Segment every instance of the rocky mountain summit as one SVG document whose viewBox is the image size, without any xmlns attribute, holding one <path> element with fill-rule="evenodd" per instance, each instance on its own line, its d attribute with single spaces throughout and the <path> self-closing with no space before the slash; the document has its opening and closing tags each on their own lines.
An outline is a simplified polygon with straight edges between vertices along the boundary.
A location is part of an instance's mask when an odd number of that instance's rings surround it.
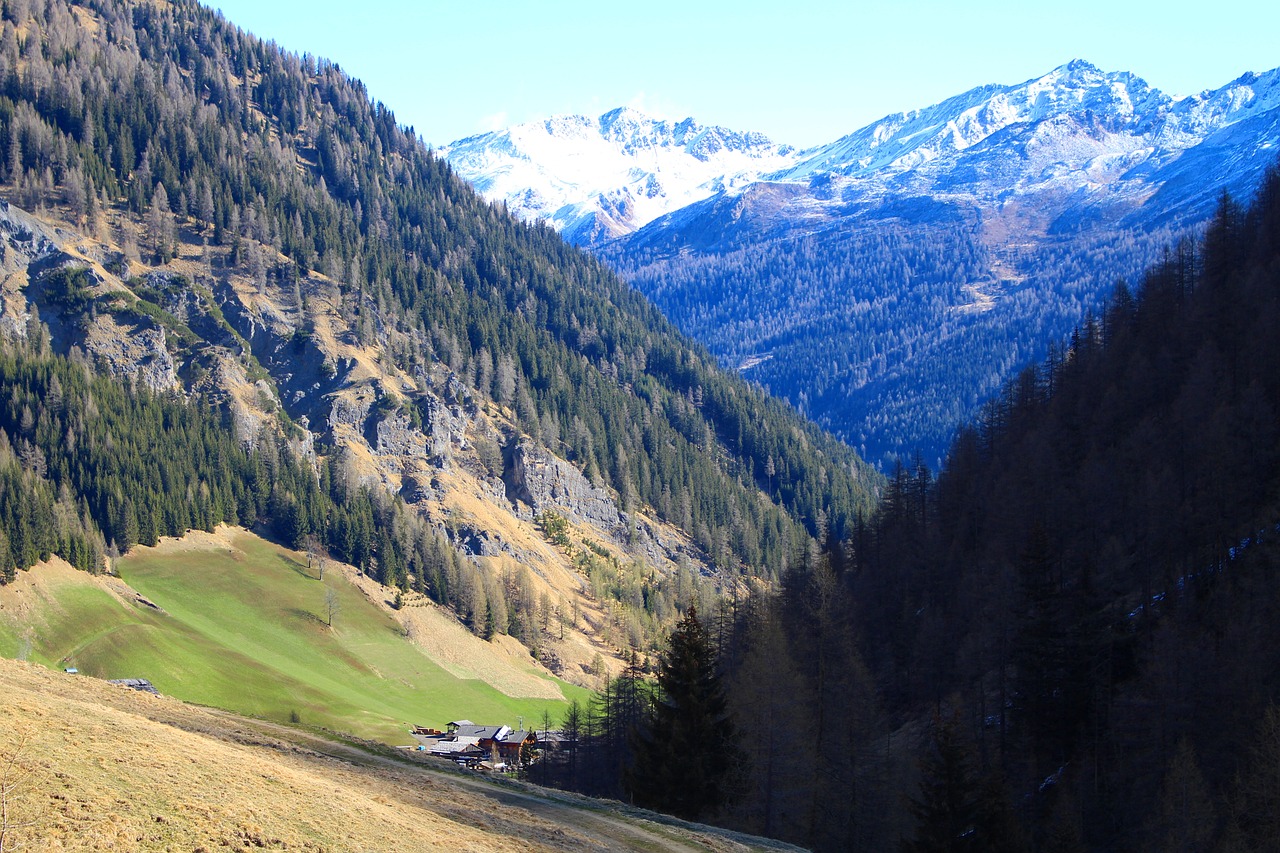
<svg viewBox="0 0 1280 853">
<path fill-rule="evenodd" d="M 1236 148 L 1239 159 L 1265 158 L 1277 141 L 1275 109 L 1280 108 L 1280 70 L 1246 74 L 1223 86 L 1186 97 L 1170 97 L 1130 72 L 1106 72 L 1084 60 L 1075 60 L 1021 84 L 981 86 L 928 107 L 890 115 L 830 143 L 802 151 L 760 135 L 704 126 L 691 117 L 675 122 L 651 118 L 626 107 L 595 117 L 559 116 L 457 141 L 439 152 L 489 200 L 502 201 L 523 218 L 548 222 L 575 242 L 597 244 L 637 230 L 663 215 L 719 195 L 737 195 L 762 182 L 807 185 L 784 215 L 803 219 L 801 204 L 823 208 L 875 202 L 906 195 L 965 196 L 988 203 L 1004 203 L 1033 194 L 1053 193 L 1090 206 L 1121 198 L 1138 206 L 1182 171 L 1174 165 L 1186 155 L 1194 162 L 1213 149 Z M 1257 168 L 1230 170 L 1231 188 L 1242 192 L 1257 183 Z M 689 218 L 688 213 L 676 215 L 668 226 Z"/>
<path fill-rule="evenodd" d="M 690 117 L 677 122 L 653 118 L 631 108 L 618 108 L 597 117 L 558 116 L 460 140 L 439 151 L 454 168 L 490 200 L 503 200 L 511 211 L 530 221 L 546 221 L 575 243 L 595 243 L 629 233 L 659 216 L 715 194 L 736 189 L 795 162 L 795 149 L 774 143 L 762 134 L 702 125 Z"/>
<path fill-rule="evenodd" d="M 1280 106 L 1280 68 L 1260 75 L 1249 73 L 1219 88 L 1175 99 L 1128 72 L 1107 72 L 1078 59 L 1019 86 L 982 86 L 933 106 L 890 116 L 803 156 L 796 165 L 766 177 L 772 181 L 817 183 L 823 196 L 849 203 L 913 195 L 983 204 L 1025 203 L 1031 197 L 1066 218 L 1062 226 L 1092 210 L 1112 210 L 1119 204 L 1137 210 L 1176 173 L 1178 160 L 1207 145 L 1209 150 L 1236 149 L 1236 164 L 1224 172 L 1231 189 L 1244 194 L 1253 186 L 1280 136 L 1276 129 Z M 1211 199 L 1163 198 L 1159 208 L 1179 207 L 1185 215 L 1197 215 Z"/>
</svg>

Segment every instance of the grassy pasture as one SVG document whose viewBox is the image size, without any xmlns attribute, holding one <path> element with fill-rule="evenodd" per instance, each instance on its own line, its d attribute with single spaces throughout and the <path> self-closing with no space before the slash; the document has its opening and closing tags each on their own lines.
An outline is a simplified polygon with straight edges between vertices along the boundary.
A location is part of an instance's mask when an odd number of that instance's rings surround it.
<svg viewBox="0 0 1280 853">
<path fill-rule="evenodd" d="M 146 677 L 163 693 L 192 702 L 274 720 L 321 726 L 391 743 L 406 743 L 409 723 L 436 725 L 458 718 L 515 725 L 521 715 L 530 727 L 542 721 L 544 711 L 558 720 L 566 702 L 507 696 L 483 681 L 457 678 L 406 639 L 402 626 L 334 569 L 320 581 L 301 556 L 243 531 L 229 531 L 221 537 L 190 547 L 143 549 L 119 561 L 118 572 L 128 589 L 65 569 L 36 586 L 30 594 L 0 610 L 0 656 L 28 658 L 53 667 L 76 666 L 84 674 L 105 678 Z M 339 604 L 330 627 L 326 599 L 331 589 Z M 566 697 L 586 697 L 578 687 L 559 685 Z M 156 605 L 156 609 L 131 598 L 131 590 Z"/>
</svg>

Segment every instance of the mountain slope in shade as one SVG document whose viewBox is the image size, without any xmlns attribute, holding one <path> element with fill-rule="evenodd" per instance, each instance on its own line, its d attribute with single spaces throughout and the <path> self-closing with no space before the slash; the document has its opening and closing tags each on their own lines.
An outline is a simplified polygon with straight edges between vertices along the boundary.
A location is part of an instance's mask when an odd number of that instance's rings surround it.
<svg viewBox="0 0 1280 853">
<path fill-rule="evenodd" d="M 439 152 L 489 200 L 505 201 L 511 211 L 530 221 L 547 221 L 573 242 L 592 243 L 629 233 L 661 215 L 717 193 L 732 190 L 796 162 L 796 151 L 759 134 L 703 125 L 691 118 L 676 122 L 651 117 L 631 108 L 618 108 L 595 118 L 583 116 L 559 116 L 457 141 Z"/>
</svg>

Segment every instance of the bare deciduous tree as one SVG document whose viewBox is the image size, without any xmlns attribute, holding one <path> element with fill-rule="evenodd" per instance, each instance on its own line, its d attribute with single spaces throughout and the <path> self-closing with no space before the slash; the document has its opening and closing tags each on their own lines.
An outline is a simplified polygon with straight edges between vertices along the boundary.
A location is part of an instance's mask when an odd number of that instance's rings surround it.
<svg viewBox="0 0 1280 853">
<path fill-rule="evenodd" d="M 335 590 L 331 587 L 326 587 L 325 600 L 326 622 L 329 627 L 332 627 L 334 619 L 340 612 L 341 609 L 340 600 Z"/>
</svg>

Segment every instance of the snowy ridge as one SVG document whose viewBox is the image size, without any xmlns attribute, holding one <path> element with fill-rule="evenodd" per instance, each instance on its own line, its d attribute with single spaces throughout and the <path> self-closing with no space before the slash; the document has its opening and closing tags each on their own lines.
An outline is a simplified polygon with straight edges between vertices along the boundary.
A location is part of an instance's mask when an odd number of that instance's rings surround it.
<svg viewBox="0 0 1280 853">
<path fill-rule="evenodd" d="M 587 242 L 628 233 L 662 215 L 719 192 L 734 189 L 794 163 L 797 156 L 790 147 L 776 144 L 759 133 L 743 133 L 720 127 L 702 125 L 691 118 L 676 122 L 652 118 L 630 108 L 617 108 L 598 117 L 559 116 L 461 140 L 440 150 L 456 171 L 492 201 L 505 201 L 513 212 L 526 219 L 547 221 L 571 239 Z"/>
<path fill-rule="evenodd" d="M 441 153 L 491 201 L 501 200 L 525 219 L 547 221 L 577 243 L 595 244 L 628 234 L 692 204 L 764 182 L 808 185 L 812 193 L 779 214 L 808 217 L 820 210 L 892 197 L 922 196 L 987 205 L 1017 198 L 1098 199 L 1138 206 L 1159 191 L 1165 181 L 1226 157 L 1256 161 L 1275 156 L 1280 118 L 1280 70 L 1246 74 L 1220 88 L 1181 98 L 1170 97 L 1129 72 L 1106 72 L 1080 59 L 1020 84 L 979 87 L 923 109 L 888 116 L 827 145 L 801 152 L 760 135 L 701 125 L 692 119 L 669 123 L 623 107 L 598 117 L 561 116 L 455 142 Z M 1242 173 L 1241 182 L 1258 170 L 1252 165 Z"/>
<path fill-rule="evenodd" d="M 821 175 L 836 180 L 846 198 L 908 193 L 943 197 L 966 197 L 980 204 L 1045 193 L 1123 196 L 1138 204 L 1159 189 L 1161 170 L 1189 151 L 1246 120 L 1280 109 L 1280 70 L 1245 75 L 1219 89 L 1175 100 L 1128 72 L 1106 72 L 1077 59 L 1045 75 L 1014 86 L 984 86 L 925 109 L 887 117 L 816 151 L 794 166 L 769 176 L 774 181 L 810 181 Z"/>
<path fill-rule="evenodd" d="M 890 116 L 818 150 L 793 168 L 774 175 L 777 180 L 802 180 L 820 172 L 850 177 L 886 177 L 926 167 L 936 169 L 955 163 L 961 156 L 985 142 L 991 145 L 1020 141 L 1035 148 L 1063 135 L 1059 126 L 1072 117 L 1090 121 L 1095 143 L 1141 136 L 1150 129 L 1153 117 L 1172 102 L 1132 74 L 1108 74 L 1078 59 L 1041 77 L 1016 86 L 983 86 L 924 109 Z M 1079 152 L 1064 149 L 1061 153 L 1068 158 Z M 1007 131 L 1009 138 L 1002 141 L 997 135 Z"/>
</svg>

